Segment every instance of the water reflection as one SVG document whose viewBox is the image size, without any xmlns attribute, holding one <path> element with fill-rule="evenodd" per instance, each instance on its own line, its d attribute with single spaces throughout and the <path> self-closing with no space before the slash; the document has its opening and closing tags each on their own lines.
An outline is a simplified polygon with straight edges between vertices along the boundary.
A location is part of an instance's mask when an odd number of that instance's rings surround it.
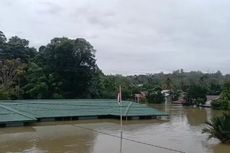
<svg viewBox="0 0 230 153">
<path fill-rule="evenodd" d="M 206 113 L 205 109 L 195 108 L 197 109 L 191 108 L 185 108 L 185 114 L 187 118 L 188 122 L 191 126 L 200 126 L 200 125 L 205 123 L 207 120 L 207 111 Z"/>
<path fill-rule="evenodd" d="M 223 113 L 220 111 L 213 110 L 209 108 L 200 108 L 188 107 L 184 107 L 180 105 L 175 105 L 167 104 L 165 105 L 151 105 L 151 107 L 157 108 L 170 114 L 172 118 L 173 119 L 178 120 L 182 120 L 180 121 L 185 122 L 186 119 L 188 123 L 188 124 L 192 126 L 200 126 L 206 122 L 206 121 L 210 121 L 211 118 L 215 116 L 221 115 Z"/>
<path fill-rule="evenodd" d="M 181 130 L 179 131 L 184 131 L 184 135 L 187 135 L 186 134 L 186 130 L 188 132 L 187 134 L 191 134 L 189 139 L 184 136 L 184 140 L 189 141 L 192 142 L 190 143 L 196 146 L 196 148 L 191 149 L 187 148 L 187 152 L 195 152 L 216 153 L 229 153 L 230 151 L 230 145 L 222 144 L 221 144 L 219 140 L 215 139 L 210 139 L 212 140 L 207 141 L 207 135 L 201 134 L 201 129 L 205 126 L 204 122 L 212 120 L 210 119 L 216 116 L 222 115 L 222 111 L 213 110 L 209 108 L 202 108 L 184 107 L 180 105 L 172 105 L 168 104 L 168 106 L 160 105 L 153 105 L 152 107 L 158 108 L 159 109 L 163 111 L 167 111 L 171 116 L 170 123 L 172 128 L 175 123 L 178 127 L 176 128 Z M 175 132 L 177 131 L 175 130 L 171 130 Z"/>
<path fill-rule="evenodd" d="M 214 145 L 210 148 L 212 149 L 214 153 L 229 153 L 230 151 L 230 146 L 226 144 L 217 144 L 215 145 Z"/>
<path fill-rule="evenodd" d="M 0 140 L 0 152 L 36 152 L 42 153 L 51 152 L 51 153 L 55 152 L 65 153 L 63 152 L 74 153 L 92 153 L 92 148 L 96 134 L 96 133 L 88 131 L 81 129 L 76 129 L 75 127 L 68 125 L 53 125 L 51 126 L 39 126 L 31 127 L 17 128 L 1 129 Z"/>
</svg>

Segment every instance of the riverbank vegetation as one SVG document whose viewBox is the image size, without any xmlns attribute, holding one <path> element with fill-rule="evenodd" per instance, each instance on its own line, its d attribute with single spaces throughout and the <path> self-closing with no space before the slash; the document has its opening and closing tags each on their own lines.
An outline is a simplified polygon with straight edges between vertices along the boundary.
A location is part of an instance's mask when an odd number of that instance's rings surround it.
<svg viewBox="0 0 230 153">
<path fill-rule="evenodd" d="M 221 116 L 212 118 L 211 121 L 206 122 L 207 127 L 203 129 L 202 133 L 208 133 L 209 135 L 208 139 L 212 138 L 215 138 L 219 139 L 222 143 L 230 143 L 230 111 L 228 111 Z"/>
<path fill-rule="evenodd" d="M 222 92 L 220 96 L 221 97 L 213 101 L 212 101 L 211 105 L 212 103 L 212 108 L 216 109 L 225 110 L 230 110 L 230 82 L 228 82 L 224 84 L 224 87 Z"/>
<path fill-rule="evenodd" d="M 221 93 L 224 87 L 224 83 L 230 81 L 230 75 L 224 75 L 219 71 L 212 73 L 203 73 L 199 71 L 184 72 L 183 69 L 177 70 L 167 74 L 162 72 L 154 74 L 136 75 L 125 76 L 119 75 L 105 75 L 100 69 L 96 63 L 95 50 L 93 46 L 86 40 L 82 38 L 73 39 L 65 38 L 66 37 L 52 39 L 47 45 L 41 46 L 37 49 L 29 46 L 29 41 L 15 36 L 8 39 L 5 36 L 3 32 L 0 32 L 0 99 L 33 99 L 70 98 L 115 98 L 118 85 L 122 85 L 122 89 L 123 99 L 134 99 L 135 94 L 143 92 L 148 93 L 145 101 L 156 103 L 163 102 L 164 98 L 161 92 L 163 90 L 169 90 L 172 95 L 173 100 L 178 100 L 181 93 L 185 93 L 185 99 L 191 104 L 203 104 L 206 99 L 205 95 L 209 94 L 213 95 L 217 95 Z"/>
<path fill-rule="evenodd" d="M 229 83 L 225 83 L 224 88 L 221 94 L 219 99 L 217 99 L 212 102 L 212 106 L 214 109 L 218 109 L 225 110 L 224 114 L 221 116 L 213 117 L 211 120 L 206 122 L 207 127 L 203 129 L 202 133 L 208 133 L 209 135 L 209 139 L 211 138 L 215 138 L 219 139 L 222 143 L 230 143 L 230 83 L 228 82 Z"/>
</svg>

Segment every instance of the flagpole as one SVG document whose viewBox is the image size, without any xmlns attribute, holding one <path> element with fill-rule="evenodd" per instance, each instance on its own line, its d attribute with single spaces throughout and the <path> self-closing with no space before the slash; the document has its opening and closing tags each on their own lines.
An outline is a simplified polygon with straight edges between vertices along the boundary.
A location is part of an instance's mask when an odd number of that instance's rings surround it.
<svg viewBox="0 0 230 153">
<path fill-rule="evenodd" d="M 119 86 L 119 96 L 120 100 L 119 98 L 120 104 L 120 153 L 122 153 L 122 144 L 123 130 L 123 126 L 122 119 L 123 121 L 122 116 L 123 112 L 122 111 L 122 99 L 121 90 L 121 86 Z"/>
</svg>

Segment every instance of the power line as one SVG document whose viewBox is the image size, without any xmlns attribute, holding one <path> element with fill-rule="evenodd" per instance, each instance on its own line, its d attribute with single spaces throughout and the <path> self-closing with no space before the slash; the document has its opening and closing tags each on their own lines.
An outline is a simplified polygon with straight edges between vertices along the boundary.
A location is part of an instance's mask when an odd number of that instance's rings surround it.
<svg viewBox="0 0 230 153">
<path fill-rule="evenodd" d="M 147 145 L 153 147 L 162 149 L 167 150 L 174 152 L 182 153 L 186 153 L 186 152 L 170 148 L 161 146 L 148 143 L 132 139 L 123 137 L 122 139 L 133 142 L 144 145 Z M 93 129 L 80 126 L 74 125 L 72 126 L 87 130 L 92 131 L 96 133 L 98 133 L 106 135 L 117 138 L 121 139 L 121 137 L 119 136 L 107 133 Z"/>
</svg>

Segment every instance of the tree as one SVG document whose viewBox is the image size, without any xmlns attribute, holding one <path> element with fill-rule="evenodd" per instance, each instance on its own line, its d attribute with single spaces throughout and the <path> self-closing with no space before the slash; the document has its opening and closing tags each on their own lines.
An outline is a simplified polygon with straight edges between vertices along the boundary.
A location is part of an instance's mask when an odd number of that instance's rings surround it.
<svg viewBox="0 0 230 153">
<path fill-rule="evenodd" d="M 173 90 L 171 93 L 172 97 L 172 101 L 177 101 L 179 98 L 182 92 L 181 90 Z"/>
<path fill-rule="evenodd" d="M 205 123 L 209 127 L 207 127 L 202 130 L 202 133 L 208 133 L 209 135 L 208 139 L 212 138 L 216 138 L 218 139 L 223 143 L 230 143 L 230 113 L 228 112 L 229 113 L 225 113 L 221 116 L 212 118 L 211 121 Z"/>
<path fill-rule="evenodd" d="M 26 65 L 21 62 L 20 59 L 15 59 L 17 60 L 8 60 L 0 61 L 0 86 L 3 86 L 8 88 L 9 87 L 14 84 L 15 81 L 17 81 L 18 77 L 22 75 L 25 71 L 25 69 Z"/>
<path fill-rule="evenodd" d="M 154 89 L 148 91 L 148 94 L 147 99 L 149 103 L 160 103 L 164 102 L 164 95 L 160 92 L 163 90 L 159 87 L 155 87 Z"/>
<path fill-rule="evenodd" d="M 217 109 L 225 110 L 230 109 L 230 82 L 226 82 L 224 85 L 224 88 L 221 94 L 219 99 L 215 100 L 211 103 L 212 107 L 212 108 Z"/>
<path fill-rule="evenodd" d="M 42 68 L 37 65 L 38 64 L 33 63 L 29 63 L 27 72 L 26 73 L 26 80 L 27 82 L 23 88 L 24 90 L 24 97 L 26 98 L 35 99 L 39 98 L 39 99 L 43 98 L 47 98 L 48 92 L 48 84 L 47 86 L 48 79 L 45 75 Z"/>
<path fill-rule="evenodd" d="M 189 104 L 195 105 L 193 104 L 197 105 L 200 105 L 205 103 L 207 99 L 206 96 L 207 90 L 205 88 L 198 85 L 193 85 L 191 86 L 190 86 L 189 90 L 188 90 L 186 98 L 188 99 L 186 100 L 190 103 Z"/>
<path fill-rule="evenodd" d="M 0 55 L 1 55 L 5 45 L 7 39 L 2 31 L 0 31 Z"/>
<path fill-rule="evenodd" d="M 14 36 L 10 38 L 8 42 L 8 44 L 16 46 L 28 47 L 29 43 L 29 41 L 25 39 L 22 39 L 17 36 Z"/>
<path fill-rule="evenodd" d="M 0 32 L 0 45 L 5 43 L 7 39 L 3 32 L 1 30 Z"/>
<path fill-rule="evenodd" d="M 217 79 L 214 79 L 210 80 L 209 84 L 208 93 L 211 95 L 219 95 L 223 89 L 221 88 L 223 88 Z"/>
<path fill-rule="evenodd" d="M 172 82 L 170 78 L 168 76 L 165 83 L 165 89 L 170 90 L 172 89 Z"/>
<path fill-rule="evenodd" d="M 81 98 L 86 97 L 90 98 L 90 88 L 92 83 L 92 79 L 96 73 L 98 68 L 96 64 L 95 55 L 94 56 L 95 50 L 91 44 L 84 39 L 80 38 L 74 40 L 66 38 L 54 38 L 48 45 L 43 47 L 39 49 L 39 54 L 35 60 L 39 66 L 43 67 L 44 71 L 46 75 L 52 75 L 55 84 L 59 84 L 60 93 L 63 97 L 68 98 Z"/>
<path fill-rule="evenodd" d="M 18 59 L 14 60 L 4 60 L 0 61 L 0 91 L 3 99 L 14 97 L 13 98 L 19 97 L 20 91 L 20 78 L 24 75 L 26 66 L 26 64 L 24 64 L 19 60 L 21 59 Z"/>
<path fill-rule="evenodd" d="M 37 53 L 36 49 L 28 47 L 29 43 L 29 41 L 25 39 L 22 39 L 16 36 L 12 37 L 11 37 L 8 42 L 4 43 L 4 45 L 0 46 L 0 58 L 1 60 L 12 59 L 19 59 L 24 63 L 28 63 L 30 59 L 32 59 Z"/>
<path fill-rule="evenodd" d="M 92 78 L 90 83 L 89 92 L 90 98 L 104 98 L 103 95 L 103 79 L 104 75 L 102 71 L 98 68 L 97 69 L 95 72 L 95 73 Z"/>
</svg>

